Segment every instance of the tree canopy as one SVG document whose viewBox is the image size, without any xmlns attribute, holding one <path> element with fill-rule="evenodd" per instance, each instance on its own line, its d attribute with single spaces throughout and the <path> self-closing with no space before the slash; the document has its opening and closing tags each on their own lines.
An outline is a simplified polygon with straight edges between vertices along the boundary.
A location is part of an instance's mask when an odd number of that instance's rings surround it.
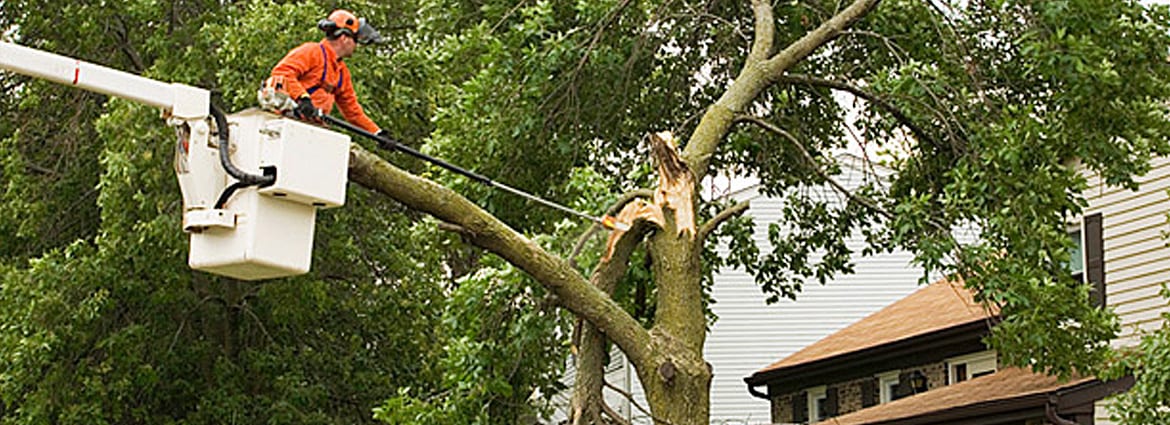
<svg viewBox="0 0 1170 425">
<path fill-rule="evenodd" d="M 1116 318 L 1089 305 L 1086 288 L 1062 273 L 1071 245 L 1064 226 L 1084 208 L 1078 163 L 1116 185 L 1130 186 L 1152 156 L 1168 154 L 1170 13 L 1132 1 L 803 1 L 635 0 L 353 2 L 74 2 L 62 7 L 39 0 L 3 1 L 0 28 L 15 42 L 166 80 L 214 89 L 227 109 L 250 107 L 256 86 L 288 48 L 320 37 L 312 25 L 333 7 L 347 6 L 379 27 L 392 43 L 360 50 L 349 62 L 360 99 L 374 119 L 406 143 L 529 192 L 597 213 L 624 206 L 664 212 L 661 220 L 641 221 L 606 248 L 595 238 L 573 245 L 588 226 L 420 163 L 353 147 L 349 204 L 323 215 L 310 276 L 257 284 L 230 281 L 187 271 L 169 157 L 173 137 L 148 108 L 5 74 L 1 75 L 0 155 L 4 201 L 0 206 L 0 324 L 2 419 L 5 423 L 76 422 L 358 422 L 366 421 L 511 423 L 540 413 L 531 394 L 553 392 L 566 329 L 555 305 L 580 317 L 580 359 L 613 342 L 634 362 L 655 416 L 674 424 L 706 423 L 708 370 L 702 356 L 712 269 L 737 265 L 756 275 L 765 298 L 796 297 L 802 287 L 852 269 L 845 238 L 860 231 L 871 242 L 867 252 L 909 248 L 927 268 L 956 276 L 1004 313 L 991 339 L 1006 361 L 1062 375 L 1099 372 L 1110 361 Z M 743 208 L 697 197 L 697 183 L 712 175 L 752 176 L 788 205 L 764 253 L 747 238 Z M 833 184 L 835 151 L 856 148 L 893 171 L 833 204 L 807 196 L 810 185 Z M 679 148 L 651 151 L 647 135 L 666 129 L 678 136 Z M 721 258 L 711 249 L 723 237 L 732 252 Z M 1151 409 L 1151 398 L 1133 398 L 1132 410 Z M 954 229 L 977 229 L 971 240 L 956 238 Z M 662 189 L 679 181 L 692 182 L 665 196 Z M 600 413 L 583 408 L 580 419 L 589 422 Z"/>
</svg>

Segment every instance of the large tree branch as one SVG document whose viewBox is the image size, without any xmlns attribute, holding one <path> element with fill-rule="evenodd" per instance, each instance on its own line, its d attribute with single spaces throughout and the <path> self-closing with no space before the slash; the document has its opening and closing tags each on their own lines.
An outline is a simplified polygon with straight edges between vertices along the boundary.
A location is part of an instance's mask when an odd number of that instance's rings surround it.
<svg viewBox="0 0 1170 425">
<path fill-rule="evenodd" d="M 741 113 L 756 100 L 761 92 L 770 86 L 782 75 L 817 49 L 834 39 L 852 24 L 872 11 L 881 0 L 855 0 L 852 4 L 778 53 L 763 62 L 754 62 L 749 60 L 731 85 L 715 103 L 707 109 L 687 144 L 682 156 L 695 176 L 705 176 L 712 156 L 720 143 L 730 131 L 736 114 Z M 752 52 L 764 51 L 767 43 L 771 43 L 772 38 L 757 36 L 753 43 Z M 763 6 L 753 2 L 753 10 L 757 21 L 770 15 Z M 756 22 L 757 30 L 774 24 Z"/>
<path fill-rule="evenodd" d="M 356 144 L 350 144 L 349 176 L 352 181 L 390 197 L 413 209 L 429 214 L 440 220 L 460 226 L 469 232 L 468 242 L 496 254 L 527 273 L 555 294 L 566 308 L 597 326 L 629 356 L 632 361 L 642 361 L 650 357 L 650 334 L 614 301 L 588 282 L 565 261 L 554 256 L 451 189 L 403 171 Z"/>
<path fill-rule="evenodd" d="M 804 84 L 829 88 L 850 93 L 871 103 L 890 114 L 900 123 L 914 134 L 917 139 L 928 144 L 941 148 L 941 144 L 922 128 L 916 124 L 902 111 L 884 99 L 872 93 L 854 85 L 838 81 L 799 74 L 786 74 L 778 78 L 777 82 L 793 84 Z"/>
<path fill-rule="evenodd" d="M 855 22 L 869 14 L 881 0 L 855 0 L 852 4 L 802 37 L 762 64 L 765 74 L 772 78 L 776 78 L 785 73 L 795 65 L 810 55 L 817 49 L 833 40 Z"/>
<path fill-rule="evenodd" d="M 775 20 L 771 0 L 752 0 L 752 7 L 754 18 L 754 38 L 748 58 L 748 63 L 757 63 L 767 60 L 773 53 L 775 33 Z"/>
</svg>

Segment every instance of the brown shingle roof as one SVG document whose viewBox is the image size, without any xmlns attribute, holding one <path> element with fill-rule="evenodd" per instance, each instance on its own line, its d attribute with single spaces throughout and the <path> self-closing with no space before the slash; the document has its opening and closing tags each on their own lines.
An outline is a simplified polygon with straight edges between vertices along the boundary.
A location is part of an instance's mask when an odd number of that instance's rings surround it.
<svg viewBox="0 0 1170 425">
<path fill-rule="evenodd" d="M 888 403 L 868 408 L 820 422 L 826 425 L 847 425 L 878 424 L 890 421 L 928 415 L 942 415 L 960 408 L 972 409 L 1005 401 L 1021 399 L 1031 395 L 1042 395 L 1069 388 L 1095 380 L 1091 378 L 1081 378 L 1062 383 L 1054 377 L 1018 368 L 1007 368 L 995 373 Z M 1037 401 L 1042 406 L 1047 397 Z"/>
<path fill-rule="evenodd" d="M 962 284 L 945 280 L 931 284 L 851 325 L 818 341 L 791 355 L 756 372 L 758 374 L 772 370 L 791 367 L 850 353 L 977 321 L 986 320 L 996 314 L 973 300 L 971 293 Z"/>
</svg>

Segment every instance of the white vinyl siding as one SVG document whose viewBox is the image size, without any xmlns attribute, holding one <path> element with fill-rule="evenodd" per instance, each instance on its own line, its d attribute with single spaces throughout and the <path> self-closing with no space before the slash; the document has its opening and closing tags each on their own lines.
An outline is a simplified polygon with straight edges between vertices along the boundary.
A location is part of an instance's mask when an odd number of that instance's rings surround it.
<svg viewBox="0 0 1170 425">
<path fill-rule="evenodd" d="M 771 424 L 769 401 L 750 396 L 743 378 L 827 336 L 904 297 L 917 289 L 923 270 L 910 265 L 911 254 L 903 252 L 856 258 L 856 273 L 838 276 L 825 286 L 814 283 L 805 286 L 795 301 L 785 299 L 768 306 L 753 277 L 738 269 L 722 269 L 715 278 L 713 311 L 720 317 L 709 334 L 705 348 L 705 358 L 713 365 L 714 375 L 711 388 L 711 424 Z M 750 187 L 732 195 L 737 200 L 751 199 L 751 208 L 746 212 L 755 218 L 755 241 L 763 254 L 771 250 L 767 239 L 768 225 L 779 218 L 784 203 L 780 200 L 761 196 L 757 187 Z M 845 187 L 857 187 L 863 178 L 855 167 L 860 165 L 856 157 L 841 157 L 845 174 L 837 178 Z M 850 240 L 849 246 L 857 253 L 863 245 L 863 239 Z M 824 195 L 836 199 L 836 192 L 827 191 Z"/>
</svg>

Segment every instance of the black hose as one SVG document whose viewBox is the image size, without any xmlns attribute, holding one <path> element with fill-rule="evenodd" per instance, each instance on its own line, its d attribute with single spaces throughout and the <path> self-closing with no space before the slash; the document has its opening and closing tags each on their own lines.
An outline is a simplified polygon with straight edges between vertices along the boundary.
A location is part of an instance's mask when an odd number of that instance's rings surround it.
<svg viewBox="0 0 1170 425">
<path fill-rule="evenodd" d="M 230 185 L 222 192 L 215 205 L 213 209 L 221 209 L 228 200 L 238 189 L 249 186 L 249 185 L 244 183 L 240 181 L 237 181 Z"/>
<path fill-rule="evenodd" d="M 276 176 L 271 174 L 249 174 L 238 168 L 230 161 L 230 136 L 226 117 L 218 107 L 212 104 L 209 109 L 216 124 L 219 141 L 218 145 L 220 161 L 227 174 L 238 180 L 226 188 L 221 194 L 214 208 L 220 209 L 236 190 L 244 187 L 255 186 L 269 186 L 275 182 Z"/>
</svg>

